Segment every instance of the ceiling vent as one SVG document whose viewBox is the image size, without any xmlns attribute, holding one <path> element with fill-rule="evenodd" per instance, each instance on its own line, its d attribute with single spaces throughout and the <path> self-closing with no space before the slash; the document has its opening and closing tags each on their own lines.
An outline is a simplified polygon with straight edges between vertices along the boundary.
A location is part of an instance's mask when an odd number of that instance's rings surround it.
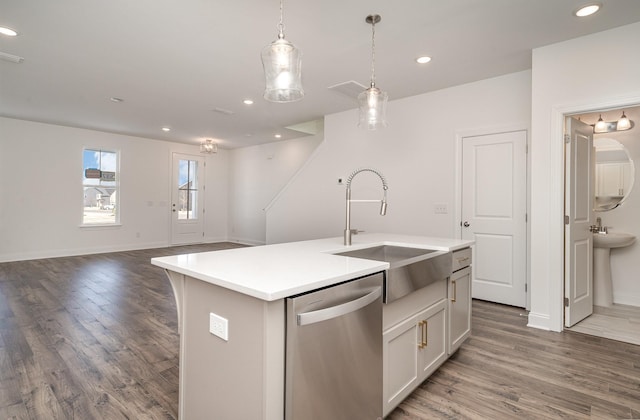
<svg viewBox="0 0 640 420">
<path fill-rule="evenodd" d="M 213 109 L 213 112 L 219 113 L 224 115 L 229 116 L 233 115 L 234 113 L 233 111 L 217 107 Z"/>
<path fill-rule="evenodd" d="M 23 62 L 24 58 L 19 56 L 3 52 L 0 52 L 0 59 L 6 61 L 12 62 L 18 64 Z"/>
<path fill-rule="evenodd" d="M 328 87 L 329 90 L 349 97 L 356 101 L 359 94 L 366 90 L 367 87 L 355 81 L 351 80 L 346 82 L 341 83 Z"/>
</svg>

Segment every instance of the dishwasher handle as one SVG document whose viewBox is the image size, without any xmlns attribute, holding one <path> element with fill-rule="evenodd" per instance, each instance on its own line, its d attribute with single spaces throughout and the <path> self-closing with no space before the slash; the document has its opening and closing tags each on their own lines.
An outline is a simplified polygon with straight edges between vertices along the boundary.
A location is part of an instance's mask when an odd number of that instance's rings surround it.
<svg viewBox="0 0 640 420">
<path fill-rule="evenodd" d="M 315 323 L 339 317 L 358 310 L 372 303 L 382 295 L 382 287 L 376 287 L 373 291 L 356 299 L 342 304 L 319 310 L 297 314 L 297 323 L 301 326 Z"/>
</svg>

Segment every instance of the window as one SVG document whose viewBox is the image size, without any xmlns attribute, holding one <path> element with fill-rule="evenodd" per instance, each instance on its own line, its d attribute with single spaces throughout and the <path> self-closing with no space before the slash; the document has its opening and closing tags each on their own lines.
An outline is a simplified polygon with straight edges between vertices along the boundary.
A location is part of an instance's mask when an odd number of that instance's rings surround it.
<svg viewBox="0 0 640 420">
<path fill-rule="evenodd" d="M 179 160 L 179 174 L 178 187 L 179 193 L 178 220 L 190 220 L 198 218 L 198 210 L 197 206 L 198 202 L 198 161 L 192 160 Z"/>
<path fill-rule="evenodd" d="M 106 225 L 119 223 L 119 192 L 118 153 L 113 151 L 109 151 L 93 149 L 83 149 L 83 191 L 84 195 L 83 206 L 83 225 Z"/>
</svg>

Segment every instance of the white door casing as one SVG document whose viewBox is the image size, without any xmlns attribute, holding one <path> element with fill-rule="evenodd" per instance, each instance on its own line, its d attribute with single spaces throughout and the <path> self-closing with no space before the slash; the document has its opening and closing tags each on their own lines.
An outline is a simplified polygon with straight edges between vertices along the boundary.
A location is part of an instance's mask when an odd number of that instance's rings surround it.
<svg viewBox="0 0 640 420">
<path fill-rule="evenodd" d="M 204 178 L 205 160 L 202 156 L 173 153 L 172 158 L 171 227 L 171 243 L 175 245 L 203 242 L 204 234 Z"/>
<path fill-rule="evenodd" d="M 594 223 L 593 203 L 595 195 L 595 157 L 593 145 L 593 130 L 591 126 L 568 116 L 565 121 L 565 264 L 565 326 L 570 327 L 591 314 L 593 310 L 593 236 L 590 228 Z"/>
<path fill-rule="evenodd" d="M 462 138 L 461 189 L 461 238 L 475 240 L 472 273 L 472 291 L 474 298 L 521 307 L 525 307 L 527 302 L 526 282 L 527 218 L 526 212 L 527 192 L 527 130 L 515 130 L 484 135 L 466 136 Z"/>
</svg>

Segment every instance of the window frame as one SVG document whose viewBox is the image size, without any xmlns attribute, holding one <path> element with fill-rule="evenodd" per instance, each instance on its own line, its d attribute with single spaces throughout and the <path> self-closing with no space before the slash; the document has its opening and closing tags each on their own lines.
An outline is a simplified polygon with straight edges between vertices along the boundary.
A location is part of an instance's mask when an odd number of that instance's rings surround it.
<svg viewBox="0 0 640 420">
<path fill-rule="evenodd" d="M 121 226 L 121 182 L 120 178 L 121 174 L 120 168 L 121 156 L 120 150 L 112 148 L 95 147 L 89 146 L 82 147 L 81 164 L 81 206 L 80 227 L 85 228 L 104 228 L 117 227 Z M 107 222 L 87 223 L 85 220 L 85 188 L 90 187 L 100 187 L 100 184 L 96 185 L 86 183 L 85 170 L 85 152 L 111 153 L 115 154 L 115 182 L 113 186 L 108 186 L 109 189 L 113 188 L 114 192 L 111 194 L 116 194 L 116 204 L 114 210 L 114 218 L 113 222 Z M 100 162 L 98 170 L 102 170 L 103 165 Z"/>
</svg>

